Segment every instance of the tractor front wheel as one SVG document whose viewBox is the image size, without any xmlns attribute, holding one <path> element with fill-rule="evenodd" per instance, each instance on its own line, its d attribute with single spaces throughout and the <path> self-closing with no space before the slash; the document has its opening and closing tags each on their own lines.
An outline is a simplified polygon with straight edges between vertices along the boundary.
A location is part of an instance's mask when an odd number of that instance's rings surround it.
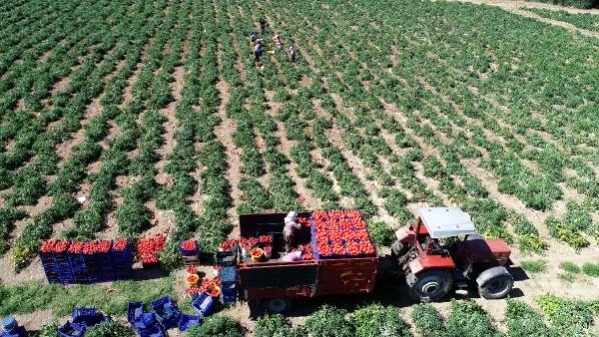
<svg viewBox="0 0 599 337">
<path fill-rule="evenodd" d="M 432 302 L 441 300 L 450 292 L 453 286 L 453 277 L 451 271 L 446 269 L 430 269 L 422 272 L 416 275 L 414 274 L 408 274 L 406 277 L 406 281 L 410 290 L 410 295 L 415 301 L 424 302 Z"/>
</svg>

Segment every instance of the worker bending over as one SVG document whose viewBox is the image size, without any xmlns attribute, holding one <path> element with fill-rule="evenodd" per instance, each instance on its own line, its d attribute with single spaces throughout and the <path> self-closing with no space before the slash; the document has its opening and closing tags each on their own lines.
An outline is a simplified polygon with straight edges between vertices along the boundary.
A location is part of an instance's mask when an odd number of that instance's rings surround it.
<svg viewBox="0 0 599 337">
<path fill-rule="evenodd" d="M 256 42 L 258 38 L 256 32 L 252 32 L 252 33 L 249 38 L 251 43 L 251 46 L 254 47 Z"/>
<path fill-rule="evenodd" d="M 281 36 L 277 33 L 276 33 L 273 38 L 273 40 L 275 43 L 277 48 L 279 49 L 283 48 L 284 43 L 283 42 Z"/>
<path fill-rule="evenodd" d="M 297 246 L 297 243 L 295 239 L 296 235 L 296 231 L 301 228 L 301 224 L 296 222 L 298 214 L 292 211 L 288 213 L 284 220 L 284 225 L 283 234 L 286 246 L 286 250 L 289 251 Z"/>
</svg>

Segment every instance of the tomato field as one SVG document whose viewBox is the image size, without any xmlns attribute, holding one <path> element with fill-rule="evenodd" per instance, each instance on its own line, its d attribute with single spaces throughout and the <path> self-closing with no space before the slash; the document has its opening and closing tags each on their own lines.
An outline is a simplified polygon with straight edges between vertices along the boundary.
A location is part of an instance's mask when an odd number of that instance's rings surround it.
<svg viewBox="0 0 599 337">
<path fill-rule="evenodd" d="M 61 247 L 40 246 L 43 240 L 85 240 L 160 236 L 158 244 L 150 239 L 136 243 L 148 254 L 148 263 L 159 262 L 174 273 L 183 270 L 177 256 L 181 241 L 197 237 L 199 251 L 215 252 L 222 241 L 239 236 L 236 215 L 266 211 L 360 209 L 375 244 L 384 252 L 393 240 L 393 230 L 414 220 L 417 209 L 423 206 L 456 206 L 471 214 L 479 232 L 487 238 L 502 238 L 512 246 L 515 266 L 525 259 L 544 259 L 547 269 L 516 282 L 523 301 L 457 302 L 436 309 L 428 306 L 413 308 L 423 313 L 389 325 L 399 333 L 425 335 L 436 318 L 445 322 L 439 336 L 475 335 L 464 330 L 462 316 L 470 316 L 484 332 L 488 323 L 499 336 L 509 329 L 509 336 L 537 335 L 520 328 L 522 317 L 529 315 L 537 330 L 563 324 L 562 301 L 548 310 L 538 299 L 550 295 L 590 302 L 599 298 L 599 279 L 590 273 L 560 273 L 560 263 L 582 264 L 599 262 L 599 67 L 597 11 L 574 15 L 549 8 L 506 10 L 498 7 L 458 2 L 415 0 L 343 1 L 107 0 L 17 0 L 0 3 L 0 266 L 0 299 L 12 297 L 16 304 L 1 307 L 4 314 L 17 307 L 13 287 L 48 287 L 34 283 L 44 279 L 37 256 L 40 249 L 51 251 Z M 257 69 L 248 36 L 256 30 L 273 53 L 262 56 L 262 67 Z M 320 330 L 333 318 L 315 313 L 303 326 L 313 336 L 329 336 Z M 384 307 L 373 307 L 371 312 L 351 312 L 356 323 L 373 314 L 385 323 L 389 314 Z M 585 317 L 564 335 L 592 334 L 592 320 Z M 347 335 L 372 336 L 375 328 L 352 322 Z M 351 248 L 353 254 L 374 252 L 371 242 Z M 296 62 L 289 62 L 286 49 L 293 40 L 297 50 Z M 273 34 L 280 34 L 286 47 L 279 50 L 271 43 Z M 261 335 L 268 336 L 268 325 L 292 329 L 273 317 Z M 331 254 L 347 253 L 331 244 L 318 248 Z M 165 277 L 164 293 L 174 292 L 171 277 Z M 266 32 L 261 33 L 259 19 L 267 20 Z M 156 257 L 156 245 L 166 249 Z M 25 309 L 16 311 L 29 314 L 37 311 Z"/>
</svg>

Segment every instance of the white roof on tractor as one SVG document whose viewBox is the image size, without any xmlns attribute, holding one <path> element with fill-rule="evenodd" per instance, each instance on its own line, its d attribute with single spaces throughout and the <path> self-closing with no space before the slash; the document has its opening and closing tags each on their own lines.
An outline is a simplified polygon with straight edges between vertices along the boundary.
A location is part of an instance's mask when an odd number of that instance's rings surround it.
<svg viewBox="0 0 599 337">
<path fill-rule="evenodd" d="M 476 230 L 474 224 L 471 219 L 470 215 L 457 208 L 419 208 L 419 215 L 422 221 L 432 238 L 443 238 L 476 233 Z"/>
</svg>

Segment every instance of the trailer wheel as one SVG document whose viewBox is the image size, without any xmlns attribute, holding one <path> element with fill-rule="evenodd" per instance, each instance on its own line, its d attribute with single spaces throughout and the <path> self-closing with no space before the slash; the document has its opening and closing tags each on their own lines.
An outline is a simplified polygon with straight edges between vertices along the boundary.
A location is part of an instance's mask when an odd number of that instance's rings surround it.
<svg viewBox="0 0 599 337">
<path fill-rule="evenodd" d="M 489 280 L 485 283 L 479 287 L 479 293 L 483 298 L 488 299 L 498 299 L 505 298 L 511 291 L 513 287 L 513 278 L 509 275 L 499 275 Z"/>
<path fill-rule="evenodd" d="M 424 302 L 434 302 L 443 299 L 451 290 L 453 286 L 453 277 L 451 271 L 444 269 L 432 269 L 423 272 L 417 275 L 409 274 L 406 277 L 406 281 L 410 289 L 410 295 L 415 301 Z"/>
<path fill-rule="evenodd" d="M 290 309 L 291 305 L 291 304 L 290 300 L 286 299 L 272 299 L 264 301 L 264 307 L 267 311 L 271 313 L 278 314 L 286 312 Z"/>
</svg>

